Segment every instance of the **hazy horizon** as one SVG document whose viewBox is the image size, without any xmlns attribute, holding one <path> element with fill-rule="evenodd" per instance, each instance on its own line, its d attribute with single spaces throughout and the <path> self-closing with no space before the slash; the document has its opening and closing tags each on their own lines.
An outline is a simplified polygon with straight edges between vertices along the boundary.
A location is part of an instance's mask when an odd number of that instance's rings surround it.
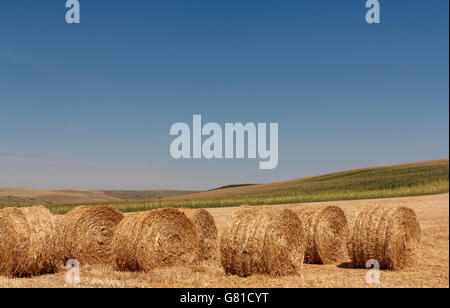
<svg viewBox="0 0 450 308">
<path fill-rule="evenodd" d="M 96 190 L 100 191 L 115 190 L 143 191 L 148 190 L 161 190 L 196 191 L 205 191 L 231 185 L 255 185 L 273 183 L 275 182 L 255 183 L 249 183 L 237 182 L 235 183 L 229 183 L 224 185 L 204 188 L 200 189 L 188 188 L 179 187 L 181 188 L 174 189 L 170 187 L 164 187 L 154 188 L 152 187 L 136 189 L 136 188 L 124 186 L 120 187 L 87 188 L 67 187 L 20 187 L 0 186 L 0 188 L 17 189 L 42 190 Z M 389 164 L 373 166 L 364 166 L 359 168 L 342 170 L 335 170 L 318 174 L 307 175 L 302 177 L 288 178 L 276 182 L 279 182 L 305 178 L 313 176 L 318 176 L 337 172 L 346 171 L 376 167 L 381 167 L 395 165 L 411 164 L 431 161 L 448 160 L 450 158 L 442 158 L 436 159 L 414 162 L 404 162 L 396 164 Z"/>
</svg>

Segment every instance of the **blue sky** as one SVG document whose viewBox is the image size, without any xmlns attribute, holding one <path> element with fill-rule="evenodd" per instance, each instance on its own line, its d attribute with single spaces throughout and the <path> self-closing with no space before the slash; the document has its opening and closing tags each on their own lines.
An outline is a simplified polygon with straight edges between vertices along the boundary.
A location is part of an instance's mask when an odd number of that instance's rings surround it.
<svg viewBox="0 0 450 308">
<path fill-rule="evenodd" d="M 28 1 L 2 0 L 0 4 L 0 186 L 31 188 L 130 189 L 200 189 L 235 183 L 261 183 L 288 179 L 347 169 L 441 158 L 448 158 L 449 144 L 449 2 L 445 0 L 415 1 L 411 0 L 381 1 L 381 25 L 370 25 L 365 22 L 365 0 L 302 0 L 219 0 L 157 1 L 81 0 L 81 25 L 68 25 L 65 21 L 65 0 Z M 205 122 L 279 122 L 279 165 L 275 170 L 258 170 L 258 160 L 173 160 L 169 154 L 171 124 L 181 121 L 191 123 L 193 114 L 201 114 Z"/>
</svg>

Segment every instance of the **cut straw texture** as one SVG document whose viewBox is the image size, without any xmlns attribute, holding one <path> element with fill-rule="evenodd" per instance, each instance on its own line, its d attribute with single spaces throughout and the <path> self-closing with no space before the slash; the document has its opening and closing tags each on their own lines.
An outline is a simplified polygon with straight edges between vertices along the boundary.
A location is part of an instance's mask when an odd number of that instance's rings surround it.
<svg viewBox="0 0 450 308">
<path fill-rule="evenodd" d="M 188 218 L 192 223 L 197 234 L 198 238 L 196 251 L 197 255 L 197 260 L 201 262 L 211 260 L 216 260 L 218 257 L 218 233 L 215 222 L 213 217 L 207 210 L 203 209 L 180 209 Z"/>
<path fill-rule="evenodd" d="M 243 277 L 255 274 L 263 274 L 274 276 L 296 275 L 300 273 L 304 257 L 305 248 L 303 227 L 296 213 L 290 210 L 264 207 L 253 208 L 245 206 L 238 209 L 228 218 L 226 227 L 220 238 L 221 263 L 226 273 Z"/>
<path fill-rule="evenodd" d="M 303 224 L 306 241 L 305 263 L 314 264 L 335 264 L 345 260 L 346 246 L 346 241 L 349 234 L 349 230 L 346 216 L 340 208 L 333 206 L 325 207 L 306 207 L 295 210 Z"/>
<path fill-rule="evenodd" d="M 362 268 L 366 266 L 366 262 L 373 259 L 378 261 L 380 269 L 399 270 L 414 266 L 417 262 L 421 236 L 421 229 L 415 213 L 412 209 L 404 207 L 395 207 L 379 205 L 362 205 L 354 211 L 352 220 L 353 228 L 351 236 L 348 241 L 348 246 L 349 256 L 353 259 L 351 263 L 353 267 Z"/>
<path fill-rule="evenodd" d="M 142 212 L 131 215 L 127 215 L 118 226 L 115 233 L 113 243 L 115 255 L 115 269 L 121 271 L 149 271 L 156 268 L 161 268 L 180 265 L 187 265 L 195 263 L 196 257 L 196 250 L 198 238 L 193 224 L 183 212 L 177 209 L 166 208 L 146 212 Z"/>
<path fill-rule="evenodd" d="M 61 258 L 65 262 L 70 259 L 75 259 L 82 264 L 111 264 L 114 260 L 112 245 L 111 245 L 114 232 L 116 227 L 123 218 L 123 214 L 111 207 L 107 206 L 99 206 L 93 207 L 83 206 L 79 206 L 58 219 L 59 235 L 59 250 Z"/>
<path fill-rule="evenodd" d="M 55 247 L 55 228 L 53 216 L 49 210 L 41 206 L 27 208 L 7 208 L 0 210 L 0 275 L 10 277 L 28 277 L 55 272 L 60 266 Z"/>
</svg>

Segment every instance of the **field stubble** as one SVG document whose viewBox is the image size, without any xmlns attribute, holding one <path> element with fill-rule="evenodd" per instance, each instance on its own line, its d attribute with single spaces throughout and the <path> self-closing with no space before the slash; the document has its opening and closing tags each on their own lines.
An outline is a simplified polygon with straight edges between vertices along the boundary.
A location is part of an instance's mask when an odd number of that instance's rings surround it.
<svg viewBox="0 0 450 308">
<path fill-rule="evenodd" d="M 101 265 L 93 266 L 87 265 L 81 267 L 81 283 L 75 285 L 65 283 L 65 272 L 32 278 L 14 279 L 0 278 L 0 287 L 81 287 L 85 288 L 106 287 L 120 288 L 125 287 L 267 287 L 444 287 L 449 288 L 449 193 L 436 195 L 389 199 L 369 200 L 364 202 L 412 207 L 417 214 L 422 230 L 422 241 L 419 262 L 415 268 L 397 272 L 389 271 L 381 271 L 380 285 L 368 285 L 365 280 L 367 269 L 349 269 L 347 262 L 340 265 L 314 265 L 304 264 L 300 276 L 274 277 L 256 275 L 245 278 L 225 274 L 219 262 L 201 266 L 182 266 L 153 270 L 147 273 L 115 272 L 111 266 Z M 220 233 L 224 228 L 226 219 L 232 212 L 234 208 L 217 208 L 208 210 L 213 215 Z M 332 202 L 315 203 L 310 206 L 335 205 L 341 207 L 348 217 L 362 201 L 338 201 Z M 296 209 L 307 204 L 294 204 L 281 206 L 291 209 Z"/>
</svg>

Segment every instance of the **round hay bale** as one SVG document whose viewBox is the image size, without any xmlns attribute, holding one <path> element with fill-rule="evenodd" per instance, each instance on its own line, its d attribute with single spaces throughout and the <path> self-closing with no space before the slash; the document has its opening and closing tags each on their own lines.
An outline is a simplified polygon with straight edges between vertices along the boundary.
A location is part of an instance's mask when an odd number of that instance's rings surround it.
<svg viewBox="0 0 450 308">
<path fill-rule="evenodd" d="M 41 206 L 27 208 L 7 208 L 0 210 L 0 275 L 11 277 L 28 277 L 55 272 L 59 266 L 55 246 L 55 228 L 53 216 L 49 210 Z"/>
<path fill-rule="evenodd" d="M 208 211 L 204 209 L 180 209 L 189 219 L 193 224 L 193 225 L 198 237 L 197 260 L 200 261 L 214 260 L 218 258 L 218 233 L 214 219 Z"/>
<path fill-rule="evenodd" d="M 352 261 L 351 263 L 353 267 L 364 268 L 367 261 L 373 259 L 378 261 L 380 265 L 380 269 L 399 270 L 414 266 L 417 261 L 421 238 L 421 229 L 415 213 L 412 209 L 404 207 L 395 207 L 379 205 L 362 205 L 356 209 L 353 215 L 353 230 L 348 242 L 348 251 Z"/>
<path fill-rule="evenodd" d="M 160 268 L 181 265 L 191 264 L 196 260 L 197 235 L 193 224 L 182 211 L 176 209 L 166 208 L 146 212 L 142 212 L 126 216 L 118 226 L 114 235 L 113 243 L 115 255 L 115 269 L 121 271 L 149 271 L 155 268 Z"/>
<path fill-rule="evenodd" d="M 22 208 L 22 210 L 28 222 L 30 234 L 30 246 L 29 253 L 31 261 L 30 263 L 33 273 L 39 274 L 46 273 L 52 273 L 60 266 L 56 249 L 56 227 L 54 215 L 46 208 L 42 206 L 34 206 L 36 207 Z"/>
<path fill-rule="evenodd" d="M 296 213 L 290 210 L 264 207 L 253 208 L 249 207 L 240 207 L 228 218 L 226 226 L 220 238 L 221 263 L 226 273 L 242 277 L 246 277 L 255 274 L 264 274 L 275 276 L 295 275 L 299 274 L 304 258 L 305 247 L 303 226 Z"/>
<path fill-rule="evenodd" d="M 95 207 L 83 206 L 78 207 L 59 218 L 60 240 L 59 244 L 61 257 L 65 263 L 68 259 L 75 259 L 82 264 L 109 264 L 113 262 L 113 255 L 112 240 L 115 229 L 124 216 L 124 215 L 112 207 L 106 206 L 97 206 Z"/>
<path fill-rule="evenodd" d="M 349 232 L 347 219 L 342 209 L 334 206 L 329 206 L 320 208 L 312 207 L 307 207 L 295 210 L 303 224 L 306 241 L 305 263 L 314 264 L 335 264 L 345 259 L 345 248 L 346 242 Z"/>
<path fill-rule="evenodd" d="M 18 268 L 20 263 L 23 266 L 25 260 L 28 264 L 28 251 L 30 243 L 29 236 L 29 227 L 22 211 L 17 208 L 5 208 L 0 211 L 0 275 L 8 277 L 18 276 L 23 270 Z"/>
</svg>

